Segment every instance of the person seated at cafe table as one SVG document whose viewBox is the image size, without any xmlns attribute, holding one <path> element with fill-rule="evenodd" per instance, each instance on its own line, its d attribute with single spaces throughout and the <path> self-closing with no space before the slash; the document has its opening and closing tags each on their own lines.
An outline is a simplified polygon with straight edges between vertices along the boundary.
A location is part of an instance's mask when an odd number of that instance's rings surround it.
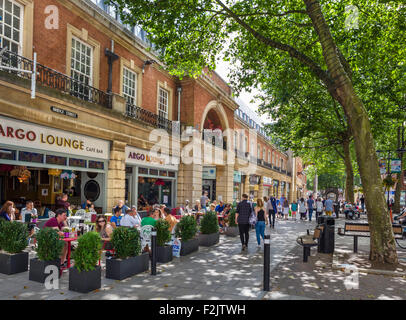
<svg viewBox="0 0 406 320">
<path fill-rule="evenodd" d="M 97 215 L 96 223 L 95 228 L 97 233 L 98 232 L 101 238 L 102 242 L 102 246 L 105 250 L 109 250 L 113 249 L 113 247 L 111 243 L 110 243 L 113 230 L 112 226 L 108 223 L 106 217 L 103 215 Z"/>
<path fill-rule="evenodd" d="M 86 210 L 90 210 L 91 206 L 92 206 L 92 202 L 88 199 L 87 198 L 86 202 L 83 203 L 81 207 L 82 209 Z"/>
<path fill-rule="evenodd" d="M 169 231 L 172 232 L 172 231 L 175 226 L 179 221 L 172 215 L 170 210 L 169 208 L 165 208 L 166 217 L 165 220 L 168 221 L 168 222 L 170 226 Z"/>
<path fill-rule="evenodd" d="M 119 227 L 121 225 L 121 221 L 122 217 L 121 215 L 122 209 L 118 207 L 115 207 L 113 213 L 114 211 L 114 215 L 110 220 L 110 224 L 111 224 L 113 228 Z"/>
<path fill-rule="evenodd" d="M 146 225 L 150 225 L 154 227 L 155 227 L 157 218 L 156 220 L 154 217 L 154 216 L 159 218 L 159 209 L 155 209 L 154 211 L 150 211 L 148 212 L 148 216 L 143 218 L 141 221 L 141 227 L 145 226 Z"/>
<path fill-rule="evenodd" d="M 225 207 L 224 203 L 223 201 L 219 201 L 221 202 L 216 206 L 215 211 L 219 214 L 220 214 L 224 211 Z"/>
<path fill-rule="evenodd" d="M 120 225 L 124 227 L 134 227 L 138 228 L 140 225 L 140 220 L 137 218 L 136 217 L 137 213 L 136 210 L 131 209 L 131 210 L 129 209 L 121 220 Z"/>
<path fill-rule="evenodd" d="M 26 222 L 25 219 L 27 214 L 29 214 L 31 218 L 33 217 L 37 217 L 38 215 L 37 209 L 35 208 L 34 207 L 33 201 L 29 200 L 26 203 L 26 207 L 22 209 L 21 214 L 21 220 L 22 222 Z"/>
<path fill-rule="evenodd" d="M 131 209 L 126 205 L 125 205 L 123 200 L 119 200 L 117 205 L 114 209 L 113 207 L 113 213 L 116 208 L 119 208 L 121 210 L 121 214 L 125 214 L 128 209 Z"/>
<path fill-rule="evenodd" d="M 63 209 L 68 213 L 69 209 L 70 211 L 70 206 L 71 206 L 69 202 L 68 201 L 68 195 L 65 193 L 64 192 L 60 198 L 59 196 L 56 202 L 56 208 L 58 209 L 62 208 Z"/>
<path fill-rule="evenodd" d="M 8 221 L 12 221 L 16 220 L 16 214 L 15 216 L 16 209 L 13 201 L 6 201 L 0 210 L 0 218 L 1 218 Z"/>
<path fill-rule="evenodd" d="M 61 208 L 55 211 L 55 217 L 51 218 L 45 223 L 44 228 L 51 228 L 57 230 L 59 235 L 62 237 L 64 236 L 62 229 L 67 226 L 66 219 L 67 221 L 67 214 L 65 208 Z M 68 249 L 68 245 L 66 241 L 62 252 L 61 259 L 61 267 L 66 267 L 67 261 L 65 261 L 67 256 Z"/>
</svg>

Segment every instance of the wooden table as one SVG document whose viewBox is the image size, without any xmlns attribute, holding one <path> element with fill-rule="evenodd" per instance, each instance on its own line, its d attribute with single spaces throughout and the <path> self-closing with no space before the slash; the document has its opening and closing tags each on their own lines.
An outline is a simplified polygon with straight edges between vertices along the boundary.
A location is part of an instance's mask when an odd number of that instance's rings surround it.
<svg viewBox="0 0 406 320">
<path fill-rule="evenodd" d="M 71 265 L 70 263 L 71 247 L 71 242 L 77 240 L 77 237 L 73 237 L 71 238 L 63 238 L 63 242 L 64 241 L 68 244 L 67 261 L 67 266 L 66 268 L 62 267 L 61 266 L 61 270 L 68 269 L 69 269 Z"/>
</svg>

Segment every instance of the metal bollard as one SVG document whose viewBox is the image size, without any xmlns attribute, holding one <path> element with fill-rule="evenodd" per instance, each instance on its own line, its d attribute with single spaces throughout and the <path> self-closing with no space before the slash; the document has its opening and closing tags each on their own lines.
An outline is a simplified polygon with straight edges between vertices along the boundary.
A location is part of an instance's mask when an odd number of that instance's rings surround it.
<svg viewBox="0 0 406 320">
<path fill-rule="evenodd" d="M 157 232 L 155 228 L 154 228 L 151 233 L 151 248 L 152 252 L 151 263 L 151 275 L 156 275 L 156 267 L 157 259 L 156 254 L 157 254 L 156 250 L 157 250 L 156 244 L 156 240 Z"/>
<path fill-rule="evenodd" d="M 263 291 L 270 291 L 270 235 L 265 235 L 264 242 L 264 277 L 263 282 L 264 286 Z"/>
</svg>

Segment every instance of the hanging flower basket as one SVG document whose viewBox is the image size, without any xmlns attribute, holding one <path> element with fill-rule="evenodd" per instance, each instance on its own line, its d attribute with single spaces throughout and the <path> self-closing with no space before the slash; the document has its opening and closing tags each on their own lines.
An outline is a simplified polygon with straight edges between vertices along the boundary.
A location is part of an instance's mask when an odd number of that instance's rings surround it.
<svg viewBox="0 0 406 320">
<path fill-rule="evenodd" d="M 74 173 L 70 170 L 66 170 L 62 172 L 61 177 L 63 179 L 75 179 L 76 177 L 75 173 Z"/>
<path fill-rule="evenodd" d="M 383 185 L 388 189 L 394 186 L 395 185 L 397 180 L 390 175 L 387 175 L 383 180 Z"/>
<path fill-rule="evenodd" d="M 26 183 L 31 176 L 31 172 L 24 166 L 15 166 L 15 168 L 14 169 L 10 171 L 10 176 L 16 176 L 18 179 L 20 183 Z"/>
<path fill-rule="evenodd" d="M 157 179 L 155 183 L 155 185 L 162 186 L 166 185 L 165 184 L 163 180 L 161 179 Z"/>
</svg>

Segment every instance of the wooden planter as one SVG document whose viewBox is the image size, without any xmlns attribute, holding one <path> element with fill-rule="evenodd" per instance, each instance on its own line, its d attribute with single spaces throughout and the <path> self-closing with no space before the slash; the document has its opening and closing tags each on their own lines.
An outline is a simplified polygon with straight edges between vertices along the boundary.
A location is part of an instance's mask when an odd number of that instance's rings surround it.
<svg viewBox="0 0 406 320">
<path fill-rule="evenodd" d="M 218 233 L 206 234 L 199 234 L 199 246 L 203 246 L 207 247 L 212 246 L 218 243 L 219 241 L 220 234 L 217 232 Z"/>
<path fill-rule="evenodd" d="M 59 259 L 54 261 L 42 261 L 37 258 L 35 258 L 30 260 L 29 279 L 29 280 L 38 282 L 43 283 L 45 282 L 46 277 L 50 275 L 52 273 L 45 273 L 45 268 L 50 265 L 53 265 L 57 267 L 58 271 L 58 277 L 60 277 L 60 272 L 59 274 L 60 266 L 60 261 Z"/>
<path fill-rule="evenodd" d="M 0 253 L 0 273 L 6 274 L 9 275 L 24 272 L 28 270 L 28 266 L 29 254 L 28 252 L 23 252 L 14 254 L 6 253 Z"/>
<path fill-rule="evenodd" d="M 171 245 L 166 245 L 168 246 L 157 246 L 157 262 L 161 263 L 165 263 L 169 262 L 173 260 L 173 250 Z"/>
<path fill-rule="evenodd" d="M 69 290 L 78 292 L 83 293 L 88 293 L 97 289 L 101 288 L 101 266 L 96 266 L 94 270 L 90 271 L 84 271 L 80 272 L 74 267 L 69 268 Z"/>
<path fill-rule="evenodd" d="M 196 238 L 183 242 L 181 239 L 181 248 L 180 255 L 183 256 L 187 255 L 194 252 L 198 251 L 199 245 L 199 239 L 197 238 Z"/>
<path fill-rule="evenodd" d="M 145 271 L 149 270 L 149 253 L 145 253 L 138 256 L 128 258 L 124 259 L 106 259 L 106 278 L 118 280 L 122 280 Z"/>
<path fill-rule="evenodd" d="M 239 228 L 237 227 L 227 227 L 225 231 L 225 234 L 226 236 L 235 237 L 239 235 Z"/>
</svg>

